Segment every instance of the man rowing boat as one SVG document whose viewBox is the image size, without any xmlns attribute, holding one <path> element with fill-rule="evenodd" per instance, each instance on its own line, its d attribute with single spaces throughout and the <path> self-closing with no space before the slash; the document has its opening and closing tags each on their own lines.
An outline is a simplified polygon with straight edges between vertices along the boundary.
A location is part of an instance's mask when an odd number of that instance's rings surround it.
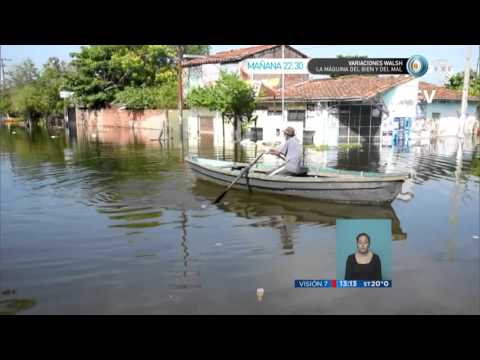
<svg viewBox="0 0 480 360">
<path fill-rule="evenodd" d="M 301 176 L 305 175 L 309 169 L 302 167 L 302 153 L 301 146 L 298 140 L 295 136 L 295 130 L 291 127 L 287 127 L 283 132 L 285 136 L 285 142 L 279 150 L 273 149 L 269 150 L 269 154 L 278 155 L 283 154 L 286 158 L 286 162 L 285 170 L 280 173 L 280 175 Z"/>
</svg>

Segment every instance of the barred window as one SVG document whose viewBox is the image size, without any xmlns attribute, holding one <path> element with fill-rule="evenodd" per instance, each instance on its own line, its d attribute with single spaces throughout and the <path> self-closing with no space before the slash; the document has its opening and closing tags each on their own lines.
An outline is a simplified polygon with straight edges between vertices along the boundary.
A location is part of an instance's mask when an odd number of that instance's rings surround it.
<svg viewBox="0 0 480 360">
<path fill-rule="evenodd" d="M 288 121 L 304 121 L 305 119 L 305 110 L 288 110 Z"/>
<path fill-rule="evenodd" d="M 267 112 L 267 116 L 280 116 L 282 115 L 282 111 L 280 110 L 268 110 Z"/>
</svg>

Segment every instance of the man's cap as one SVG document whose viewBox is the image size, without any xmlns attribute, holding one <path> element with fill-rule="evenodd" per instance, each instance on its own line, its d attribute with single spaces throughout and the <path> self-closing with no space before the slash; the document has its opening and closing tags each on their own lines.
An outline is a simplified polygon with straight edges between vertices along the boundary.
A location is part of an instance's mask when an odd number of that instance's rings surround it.
<svg viewBox="0 0 480 360">
<path fill-rule="evenodd" d="M 284 132 L 284 133 L 290 136 L 295 136 L 295 129 L 292 127 L 288 127 L 282 131 Z"/>
</svg>

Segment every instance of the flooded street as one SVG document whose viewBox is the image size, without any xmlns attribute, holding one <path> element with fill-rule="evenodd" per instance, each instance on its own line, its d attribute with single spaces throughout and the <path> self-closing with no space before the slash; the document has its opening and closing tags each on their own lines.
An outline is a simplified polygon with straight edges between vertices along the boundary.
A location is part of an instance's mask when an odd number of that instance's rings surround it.
<svg viewBox="0 0 480 360">
<path fill-rule="evenodd" d="M 478 314 L 480 310 L 480 243 L 479 234 L 480 146 L 467 138 L 460 154 L 456 137 L 402 149 L 330 150 L 316 153 L 306 148 L 306 164 L 317 163 L 343 169 L 386 172 L 408 171 L 416 176 L 404 189 L 411 195 L 405 200 L 397 199 L 388 207 L 321 204 L 317 201 L 232 190 L 217 206 L 211 202 L 223 191 L 223 187 L 196 179 L 183 160 L 186 155 L 195 154 L 214 159 L 233 159 L 233 148 L 214 147 L 209 139 L 200 139 L 197 145 L 187 148 L 178 142 L 164 144 L 154 140 L 159 135 L 146 133 L 141 139 L 131 136 L 127 129 L 111 129 L 102 133 L 75 134 L 59 131 L 52 135 L 42 128 L 30 135 L 23 129 L 2 127 L 0 131 L 1 210 L 0 231 L 0 300 L 29 299 L 31 303 L 17 314 L 427 314 Z M 392 289 L 294 289 L 294 279 L 335 279 L 335 218 L 386 218 L 392 220 L 393 284 Z M 240 148 L 242 161 L 254 159 L 260 149 L 251 145 Z M 256 288 L 266 289 L 262 302 L 257 301 Z"/>
</svg>

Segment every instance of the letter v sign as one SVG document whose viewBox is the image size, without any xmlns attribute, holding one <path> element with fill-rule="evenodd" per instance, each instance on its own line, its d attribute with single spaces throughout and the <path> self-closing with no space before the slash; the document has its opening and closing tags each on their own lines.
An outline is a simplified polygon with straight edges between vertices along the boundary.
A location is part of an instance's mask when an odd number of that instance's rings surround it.
<svg viewBox="0 0 480 360">
<path fill-rule="evenodd" d="M 428 92 L 427 90 L 423 90 L 424 96 L 428 104 L 431 104 L 436 92 L 436 90 L 432 90 L 431 94 L 429 95 L 431 96 L 428 96 Z"/>
</svg>

